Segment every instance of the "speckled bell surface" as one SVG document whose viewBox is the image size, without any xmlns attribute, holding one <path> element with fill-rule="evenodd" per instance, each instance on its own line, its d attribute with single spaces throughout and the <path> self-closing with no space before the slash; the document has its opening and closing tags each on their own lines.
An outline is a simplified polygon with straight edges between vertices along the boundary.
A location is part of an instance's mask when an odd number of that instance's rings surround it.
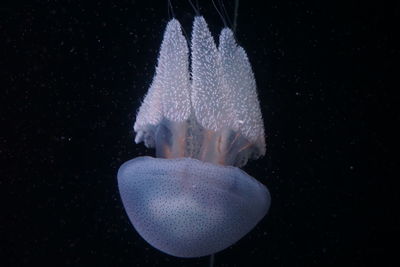
<svg viewBox="0 0 400 267">
<path fill-rule="evenodd" d="M 118 173 L 119 188 L 125 209 L 133 225 L 139 234 L 149 243 L 156 248 L 171 255 L 181 257 L 197 257 L 212 254 L 222 250 L 233 244 L 250 231 L 267 212 L 270 204 L 270 196 L 266 187 L 236 167 L 219 166 L 211 163 L 205 163 L 195 159 L 186 158 L 176 159 L 160 159 L 149 157 L 139 157 L 123 164 Z"/>
</svg>

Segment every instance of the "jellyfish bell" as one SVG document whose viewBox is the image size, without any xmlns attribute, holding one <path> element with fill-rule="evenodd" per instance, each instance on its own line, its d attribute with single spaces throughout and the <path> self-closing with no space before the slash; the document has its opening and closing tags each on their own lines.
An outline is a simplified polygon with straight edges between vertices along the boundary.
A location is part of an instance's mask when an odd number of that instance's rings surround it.
<svg viewBox="0 0 400 267">
<path fill-rule="evenodd" d="M 213 254 L 232 245 L 249 232 L 266 214 L 270 205 L 270 194 L 265 186 L 238 168 L 245 165 L 249 159 L 256 159 L 265 154 L 264 128 L 253 73 L 244 49 L 236 44 L 232 31 L 226 28 L 221 31 L 218 49 L 203 17 L 197 16 L 194 20 L 191 41 L 191 72 L 189 72 L 189 50 L 179 22 L 173 18 L 167 25 L 161 47 L 155 77 L 139 110 L 134 127 L 136 134 L 135 143 L 143 142 L 146 146 L 155 148 L 157 158 L 149 157 L 138 157 L 123 164 L 118 171 L 118 185 L 122 201 L 129 218 L 138 233 L 154 247 L 168 254 L 179 257 L 198 257 Z"/>
<path fill-rule="evenodd" d="M 148 157 L 139 157 L 123 164 L 118 172 L 120 193 L 127 213 L 136 230 L 149 243 L 156 248 L 171 255 L 181 257 L 197 257 L 209 255 L 222 250 L 233 244 L 250 231 L 267 212 L 270 200 L 267 188 L 238 168 L 213 164 L 190 158 L 164 159 Z"/>
</svg>

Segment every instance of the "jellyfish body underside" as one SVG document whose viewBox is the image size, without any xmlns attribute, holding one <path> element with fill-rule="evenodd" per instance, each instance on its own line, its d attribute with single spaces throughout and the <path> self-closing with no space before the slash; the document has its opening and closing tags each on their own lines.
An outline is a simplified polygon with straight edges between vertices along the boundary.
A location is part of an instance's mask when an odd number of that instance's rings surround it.
<svg viewBox="0 0 400 267">
<path fill-rule="evenodd" d="M 270 205 L 270 194 L 265 186 L 238 168 L 245 165 L 249 159 L 255 159 L 265 154 L 264 131 L 252 70 L 244 50 L 236 44 L 232 32 L 228 29 L 223 29 L 220 36 L 219 48 L 216 47 L 203 17 L 196 17 L 194 21 L 191 44 L 191 76 L 189 72 L 189 51 L 178 20 L 173 19 L 168 23 L 162 43 L 155 77 L 138 113 L 134 128 L 136 134 L 135 143 L 143 141 L 147 147 L 155 147 L 157 158 L 141 157 L 128 161 L 121 166 L 118 172 L 118 185 L 122 201 L 129 218 L 138 233 L 149 243 L 156 248 L 168 254 L 180 257 L 196 257 L 209 255 L 225 249 L 236 242 L 252 229 L 266 214 Z"/>
</svg>

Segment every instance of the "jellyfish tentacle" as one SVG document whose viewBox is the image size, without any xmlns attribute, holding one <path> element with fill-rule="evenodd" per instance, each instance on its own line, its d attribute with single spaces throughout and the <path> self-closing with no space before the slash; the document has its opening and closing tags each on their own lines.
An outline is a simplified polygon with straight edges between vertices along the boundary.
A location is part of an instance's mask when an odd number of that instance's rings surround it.
<svg viewBox="0 0 400 267">
<path fill-rule="evenodd" d="M 221 85 L 221 91 L 223 91 L 226 101 L 230 105 L 226 108 L 229 110 L 230 118 L 228 127 L 238 132 L 251 143 L 255 146 L 246 146 L 246 148 L 251 149 L 250 153 L 252 157 L 257 158 L 265 154 L 265 147 L 264 128 L 262 116 L 257 93 L 255 78 L 247 55 L 243 48 L 237 45 L 232 31 L 225 27 L 221 32 L 219 42 Z"/>
<path fill-rule="evenodd" d="M 156 141 L 155 136 L 158 126 L 166 120 L 171 122 L 174 127 L 182 127 L 182 129 L 169 129 L 179 135 L 176 140 L 184 138 L 186 130 L 185 123 L 189 117 L 191 112 L 190 95 L 189 52 L 186 40 L 182 33 L 181 25 L 176 19 L 172 19 L 167 25 L 164 35 L 160 51 L 155 75 L 151 86 L 139 110 L 134 127 L 135 132 L 137 133 L 135 140 L 136 144 L 144 140 L 146 147 L 152 147 L 156 146 Z M 173 142 L 171 146 L 178 146 L 178 148 L 170 148 L 172 152 L 177 151 L 172 155 L 177 155 L 184 156 L 181 148 L 179 142 Z M 165 147 L 163 144 L 158 147 Z"/>
<path fill-rule="evenodd" d="M 200 125 L 209 130 L 216 131 L 220 129 L 220 122 L 223 117 L 224 105 L 223 96 L 220 91 L 218 64 L 218 51 L 213 38 L 203 17 L 195 17 L 193 25 L 191 44 L 192 76 L 192 92 L 191 99 L 195 116 Z"/>
</svg>

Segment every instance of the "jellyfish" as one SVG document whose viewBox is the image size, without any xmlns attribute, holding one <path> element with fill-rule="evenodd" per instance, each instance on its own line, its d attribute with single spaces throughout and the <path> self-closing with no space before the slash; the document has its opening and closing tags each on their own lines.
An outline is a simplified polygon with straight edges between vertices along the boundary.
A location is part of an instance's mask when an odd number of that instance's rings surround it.
<svg viewBox="0 0 400 267">
<path fill-rule="evenodd" d="M 217 48 L 204 17 L 197 15 L 194 19 L 189 51 L 188 43 L 182 32 L 180 23 L 175 19 L 170 20 L 167 24 L 160 50 L 154 78 L 138 112 L 134 126 L 136 143 L 144 142 L 146 147 L 155 148 L 156 158 L 147 156 L 135 158 L 124 163 L 118 171 L 118 187 L 125 210 L 136 231 L 151 245 L 162 252 L 179 257 L 199 257 L 213 254 L 230 246 L 247 234 L 266 214 L 270 205 L 270 194 L 265 186 L 239 168 L 245 165 L 249 159 L 256 159 L 265 154 L 265 142 L 263 121 L 257 95 L 255 79 L 245 50 L 236 43 L 233 32 L 227 27 L 221 31 Z"/>
</svg>

